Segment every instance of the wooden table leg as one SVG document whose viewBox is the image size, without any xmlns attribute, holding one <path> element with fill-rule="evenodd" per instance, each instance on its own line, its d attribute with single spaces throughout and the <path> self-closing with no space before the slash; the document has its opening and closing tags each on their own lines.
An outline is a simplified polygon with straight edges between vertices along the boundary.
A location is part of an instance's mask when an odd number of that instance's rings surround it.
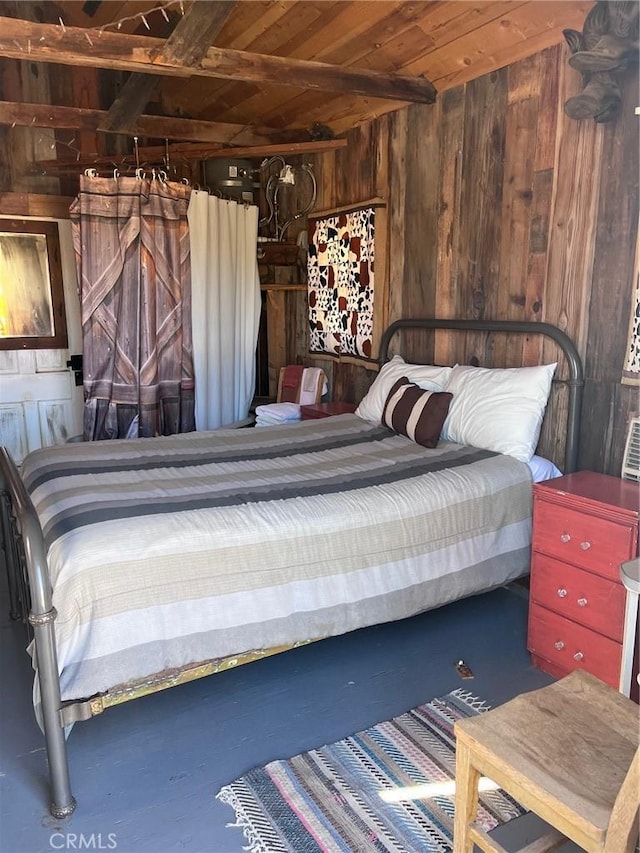
<svg viewBox="0 0 640 853">
<path fill-rule="evenodd" d="M 472 765 L 470 748 L 458 737 L 456 743 L 456 780 L 454 838 L 453 853 L 473 853 L 473 844 L 469 832 L 469 825 L 475 821 L 478 808 L 478 787 L 480 772 Z"/>
</svg>

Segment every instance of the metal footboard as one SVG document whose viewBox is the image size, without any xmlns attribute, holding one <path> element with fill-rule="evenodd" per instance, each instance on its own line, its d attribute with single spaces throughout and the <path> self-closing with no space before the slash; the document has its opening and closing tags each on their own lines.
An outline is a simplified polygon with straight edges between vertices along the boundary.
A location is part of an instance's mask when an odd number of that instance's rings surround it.
<svg viewBox="0 0 640 853">
<path fill-rule="evenodd" d="M 43 723 L 51 786 L 51 814 L 57 818 L 67 817 L 75 810 L 76 802 L 71 792 L 63 721 L 54 625 L 56 613 L 52 603 L 52 593 L 42 529 L 32 503 L 12 459 L 4 447 L 0 447 L 0 490 L 2 494 L 2 528 L 7 569 L 15 579 L 24 569 L 15 563 L 23 549 L 28 580 L 30 601 L 28 619 L 33 631 L 37 658 L 37 670 L 41 695 Z M 10 541 L 14 528 L 20 538 L 20 544 Z M 16 604 L 12 597 L 11 608 Z M 15 595 L 15 588 L 10 595 Z"/>
</svg>

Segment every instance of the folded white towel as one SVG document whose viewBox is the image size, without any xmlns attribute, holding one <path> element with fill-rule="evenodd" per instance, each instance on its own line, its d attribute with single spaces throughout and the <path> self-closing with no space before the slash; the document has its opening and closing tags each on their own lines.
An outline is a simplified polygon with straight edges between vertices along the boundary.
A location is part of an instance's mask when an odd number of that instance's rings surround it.
<svg viewBox="0 0 640 853">
<path fill-rule="evenodd" d="M 270 423 L 280 423 L 301 420 L 301 414 L 300 405 L 294 403 L 284 402 L 282 403 L 274 403 L 257 406 L 255 411 L 257 420 Z"/>
<path fill-rule="evenodd" d="M 317 389 L 320 382 L 322 382 L 322 394 L 324 395 L 327 391 L 328 387 L 325 372 L 320 368 L 309 367 L 304 369 L 302 377 L 299 399 L 300 404 L 304 405 L 317 403 Z"/>
</svg>

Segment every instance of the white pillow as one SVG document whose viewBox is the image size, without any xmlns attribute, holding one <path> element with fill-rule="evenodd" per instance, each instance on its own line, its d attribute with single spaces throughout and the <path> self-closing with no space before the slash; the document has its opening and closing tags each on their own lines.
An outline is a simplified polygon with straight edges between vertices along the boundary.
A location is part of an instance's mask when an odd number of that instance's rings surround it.
<svg viewBox="0 0 640 853">
<path fill-rule="evenodd" d="M 561 476 L 563 474 L 552 461 L 536 455 L 533 455 L 531 459 L 527 463 L 532 473 L 534 483 L 536 483 Z"/>
<path fill-rule="evenodd" d="M 381 424 L 383 409 L 387 398 L 392 387 L 398 379 L 405 377 L 422 389 L 431 391 L 440 392 L 444 390 L 454 368 L 406 363 L 400 355 L 395 355 L 391 360 L 383 365 L 369 390 L 354 413 L 365 420 L 378 424 Z"/>
<path fill-rule="evenodd" d="M 494 369 L 457 365 L 453 368 L 447 391 L 454 395 L 443 427 L 441 438 L 463 444 L 507 454 L 525 462 L 530 460 L 535 451 L 556 365 L 557 364 L 518 368 Z"/>
</svg>

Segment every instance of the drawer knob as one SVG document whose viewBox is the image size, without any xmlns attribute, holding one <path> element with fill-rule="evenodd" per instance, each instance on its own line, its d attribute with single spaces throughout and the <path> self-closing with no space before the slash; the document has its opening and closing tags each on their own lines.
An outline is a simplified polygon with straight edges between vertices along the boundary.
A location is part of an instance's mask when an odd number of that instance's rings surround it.
<svg viewBox="0 0 640 853">
<path fill-rule="evenodd" d="M 579 598 L 577 601 L 577 603 L 579 607 L 584 607 L 586 606 L 588 602 L 586 598 Z"/>
<path fill-rule="evenodd" d="M 560 541 L 564 543 L 568 543 L 571 539 L 570 535 L 566 533 L 560 535 Z"/>
<path fill-rule="evenodd" d="M 565 648 L 565 644 L 563 641 L 559 640 L 554 643 L 555 649 L 559 651 Z"/>
<path fill-rule="evenodd" d="M 591 544 L 589 541 L 585 541 L 580 543 L 580 548 L 585 551 L 590 549 L 591 548 Z"/>
<path fill-rule="evenodd" d="M 582 661 L 584 657 L 584 655 L 580 650 L 573 655 L 574 660 L 578 661 Z"/>
<path fill-rule="evenodd" d="M 567 596 L 567 590 L 564 588 L 558 588 L 557 593 L 558 597 L 563 598 Z"/>
</svg>

